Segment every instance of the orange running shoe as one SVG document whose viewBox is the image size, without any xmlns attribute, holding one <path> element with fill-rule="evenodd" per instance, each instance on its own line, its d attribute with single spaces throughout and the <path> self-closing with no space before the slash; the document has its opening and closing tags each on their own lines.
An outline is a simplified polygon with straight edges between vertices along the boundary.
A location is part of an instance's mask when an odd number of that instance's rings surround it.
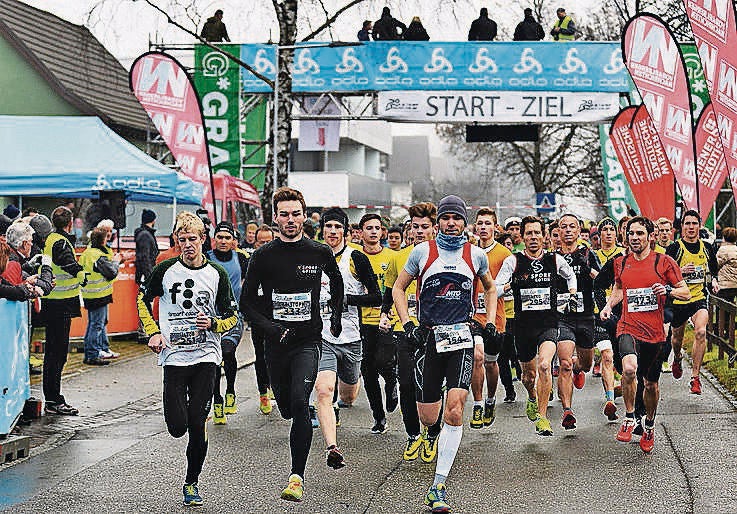
<svg viewBox="0 0 737 514">
<path fill-rule="evenodd" d="M 630 442 L 632 438 L 632 433 L 634 429 L 635 425 L 635 421 L 633 418 L 625 417 L 616 435 L 616 439 L 621 442 Z"/>
<path fill-rule="evenodd" d="M 702 391 L 701 385 L 699 377 L 692 377 L 690 383 L 690 390 L 691 394 L 694 394 L 701 395 Z"/>
</svg>

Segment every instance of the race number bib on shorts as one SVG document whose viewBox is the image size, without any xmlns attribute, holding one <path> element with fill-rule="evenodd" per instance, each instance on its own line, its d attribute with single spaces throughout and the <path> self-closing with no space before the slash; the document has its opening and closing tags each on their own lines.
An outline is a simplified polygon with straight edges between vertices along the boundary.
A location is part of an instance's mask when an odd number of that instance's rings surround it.
<svg viewBox="0 0 737 514">
<path fill-rule="evenodd" d="M 551 302 L 550 299 L 550 288 L 528 288 L 526 289 L 521 289 L 520 294 L 522 303 L 521 310 L 524 311 L 541 311 L 550 309 Z"/>
<path fill-rule="evenodd" d="M 703 266 L 695 266 L 694 272 L 684 275 L 684 279 L 687 284 L 701 284 L 705 282 L 705 270 Z"/>
<path fill-rule="evenodd" d="M 476 309 L 476 313 L 482 314 L 486 314 L 486 308 L 484 298 L 484 293 L 478 293 L 477 300 Z"/>
<path fill-rule="evenodd" d="M 408 309 L 408 314 L 410 317 L 417 318 L 417 303 L 416 294 L 412 293 L 407 295 Z"/>
<path fill-rule="evenodd" d="M 309 292 L 299 293 L 280 293 L 272 292 L 273 320 L 294 322 L 309 321 L 311 318 L 311 295 Z"/>
<path fill-rule="evenodd" d="M 440 325 L 433 327 L 436 349 L 437 353 L 442 353 L 469 348 L 473 348 L 474 344 L 469 325 L 464 323 L 449 325 Z"/>
<path fill-rule="evenodd" d="M 657 297 L 651 288 L 636 288 L 634 289 L 627 289 L 627 307 L 629 312 L 647 312 L 657 310 L 659 306 Z"/>
</svg>

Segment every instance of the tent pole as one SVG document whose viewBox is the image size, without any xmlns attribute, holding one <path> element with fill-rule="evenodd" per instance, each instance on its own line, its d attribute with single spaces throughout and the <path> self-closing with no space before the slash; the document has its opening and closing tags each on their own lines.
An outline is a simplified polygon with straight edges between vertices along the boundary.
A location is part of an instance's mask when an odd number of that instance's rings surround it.
<svg viewBox="0 0 737 514">
<path fill-rule="evenodd" d="M 23 198 L 24 197 L 20 196 L 18 198 L 18 207 L 22 214 L 23 210 Z"/>
<path fill-rule="evenodd" d="M 177 206 L 177 200 L 176 195 L 173 199 L 173 214 L 172 231 L 173 233 L 176 224 Z"/>
</svg>

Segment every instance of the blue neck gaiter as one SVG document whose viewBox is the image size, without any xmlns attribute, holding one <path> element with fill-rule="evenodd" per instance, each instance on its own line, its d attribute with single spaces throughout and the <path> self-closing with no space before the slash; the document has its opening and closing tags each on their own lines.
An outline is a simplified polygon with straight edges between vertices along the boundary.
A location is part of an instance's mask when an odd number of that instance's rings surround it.
<svg viewBox="0 0 737 514">
<path fill-rule="evenodd" d="M 467 241 L 466 237 L 463 235 L 454 236 L 448 235 L 442 233 L 438 233 L 436 240 L 437 244 L 439 248 L 445 251 L 452 251 L 460 249 Z"/>
</svg>

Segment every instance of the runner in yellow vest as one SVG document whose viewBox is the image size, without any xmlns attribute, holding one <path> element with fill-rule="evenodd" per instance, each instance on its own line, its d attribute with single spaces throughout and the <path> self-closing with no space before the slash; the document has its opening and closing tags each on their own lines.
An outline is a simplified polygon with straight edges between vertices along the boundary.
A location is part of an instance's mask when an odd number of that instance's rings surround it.
<svg viewBox="0 0 737 514">
<path fill-rule="evenodd" d="M 558 18 L 551 31 L 554 41 L 566 42 L 575 40 L 576 27 L 571 17 L 567 15 L 564 8 L 559 8 L 556 12 Z"/>
</svg>

